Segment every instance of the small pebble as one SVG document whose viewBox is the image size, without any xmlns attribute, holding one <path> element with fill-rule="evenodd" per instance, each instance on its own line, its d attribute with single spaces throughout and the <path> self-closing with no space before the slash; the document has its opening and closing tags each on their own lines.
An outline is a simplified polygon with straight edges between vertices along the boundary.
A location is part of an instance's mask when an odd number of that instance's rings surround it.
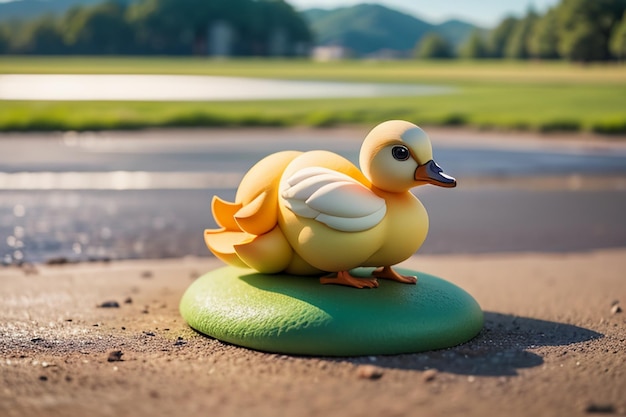
<svg viewBox="0 0 626 417">
<path fill-rule="evenodd" d="M 43 381 L 47 381 L 48 380 L 47 376 L 43 375 L 39 377 L 39 380 Z"/>
<path fill-rule="evenodd" d="M 123 353 L 122 351 L 116 350 L 117 351 L 113 351 L 109 352 L 107 359 L 108 362 L 117 362 L 122 361 L 122 357 Z"/>
<path fill-rule="evenodd" d="M 118 308 L 120 307 L 118 302 L 116 301 L 106 301 L 97 306 L 100 308 Z"/>
<path fill-rule="evenodd" d="M 436 377 L 438 372 L 434 369 L 428 369 L 422 374 L 422 378 L 424 382 L 429 382 L 433 381 Z"/>
<path fill-rule="evenodd" d="M 366 379 L 380 379 L 383 375 L 383 370 L 379 367 L 372 365 L 359 365 L 357 368 L 357 374 L 359 378 Z"/>
<path fill-rule="evenodd" d="M 127 297 L 124 301 L 125 304 L 132 304 L 133 301 L 131 297 Z"/>
<path fill-rule="evenodd" d="M 49 265 L 63 265 L 69 263 L 69 261 L 67 258 L 63 257 L 59 257 L 55 258 L 51 258 L 46 260 L 46 264 Z"/>
<path fill-rule="evenodd" d="M 614 304 L 611 309 L 611 314 L 617 314 L 622 312 L 622 308 L 618 305 L 620 304 Z"/>
<path fill-rule="evenodd" d="M 153 276 L 153 272 L 149 270 L 148 270 L 141 272 L 141 277 L 146 279 L 154 277 Z"/>
<path fill-rule="evenodd" d="M 154 332 L 150 332 L 144 331 L 144 333 L 143 331 L 144 335 L 149 336 L 155 336 L 155 333 Z"/>
<path fill-rule="evenodd" d="M 586 407 L 585 412 L 590 413 L 596 413 L 611 414 L 615 413 L 615 407 L 611 404 L 599 404 L 591 403 Z"/>
</svg>

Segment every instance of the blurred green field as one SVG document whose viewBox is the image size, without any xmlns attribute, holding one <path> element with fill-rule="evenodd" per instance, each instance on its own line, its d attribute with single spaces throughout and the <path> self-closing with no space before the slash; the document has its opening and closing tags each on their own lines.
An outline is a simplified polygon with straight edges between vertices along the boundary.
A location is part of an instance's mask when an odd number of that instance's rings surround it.
<svg viewBox="0 0 626 417">
<path fill-rule="evenodd" d="M 421 125 L 466 125 L 486 129 L 534 130 L 543 132 L 560 131 L 588 131 L 617 134 L 626 132 L 626 65 L 574 65 L 566 63 L 493 61 L 351 61 L 321 63 L 304 60 L 214 60 L 202 58 L 6 57 L 0 57 L 0 73 L 41 73 L 166 74 L 218 75 L 288 79 L 387 82 L 447 85 L 457 88 L 458 93 L 428 97 L 393 97 L 374 99 L 333 99 L 224 102 L 56 102 L 0 101 L 0 131 L 123 129 L 172 126 L 329 126 L 341 124 L 376 123 L 389 118 L 405 118 Z"/>
</svg>

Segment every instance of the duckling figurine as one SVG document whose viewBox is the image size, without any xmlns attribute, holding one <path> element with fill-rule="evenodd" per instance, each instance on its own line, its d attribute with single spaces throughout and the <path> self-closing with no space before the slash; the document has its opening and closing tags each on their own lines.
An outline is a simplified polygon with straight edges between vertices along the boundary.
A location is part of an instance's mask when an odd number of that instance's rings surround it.
<svg viewBox="0 0 626 417">
<path fill-rule="evenodd" d="M 215 196 L 212 202 L 212 211 L 219 229 L 205 231 L 205 241 L 209 249 L 219 258 L 231 265 L 250 268 L 269 274 L 282 272 L 293 275 L 328 274 L 319 279 L 322 284 L 336 284 L 362 288 L 378 287 L 377 278 L 394 280 L 402 283 L 415 284 L 418 277 L 398 274 L 391 266 L 407 259 L 422 246 L 428 231 L 428 216 L 423 204 L 408 190 L 427 183 L 445 187 L 456 187 L 456 179 L 445 174 L 433 160 L 431 143 L 426 133 L 419 127 L 407 121 L 393 120 L 384 122 L 372 129 L 363 142 L 359 158 L 360 170 L 345 158 L 327 151 L 313 151 L 307 152 L 287 151 L 269 155 L 251 168 L 242 180 L 233 203 L 224 201 Z M 370 279 L 352 276 L 349 271 L 358 267 L 376 267 Z"/>
</svg>

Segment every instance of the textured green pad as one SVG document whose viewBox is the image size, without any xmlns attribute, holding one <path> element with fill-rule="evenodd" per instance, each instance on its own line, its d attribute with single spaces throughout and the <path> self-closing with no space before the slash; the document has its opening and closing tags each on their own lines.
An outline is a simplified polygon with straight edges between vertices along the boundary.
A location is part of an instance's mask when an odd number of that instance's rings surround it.
<svg viewBox="0 0 626 417">
<path fill-rule="evenodd" d="M 419 276 L 417 285 L 407 285 L 381 279 L 378 289 L 357 289 L 335 285 L 320 285 L 318 278 L 286 275 L 264 275 L 251 270 L 227 266 L 210 272 L 197 279 L 183 295 L 180 306 L 181 314 L 191 327 L 205 334 L 226 342 L 268 352 L 313 355 L 344 356 L 411 353 L 454 346 L 473 338 L 483 327 L 483 314 L 477 302 L 461 288 L 437 277 L 408 270 L 397 269 L 400 273 Z M 372 270 L 364 268 L 352 271 L 353 275 L 368 276 Z"/>
</svg>

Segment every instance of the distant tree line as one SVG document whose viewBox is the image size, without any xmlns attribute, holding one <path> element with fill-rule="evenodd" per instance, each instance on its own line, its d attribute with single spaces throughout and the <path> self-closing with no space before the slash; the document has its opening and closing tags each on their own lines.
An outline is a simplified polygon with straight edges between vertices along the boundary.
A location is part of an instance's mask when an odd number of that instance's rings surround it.
<svg viewBox="0 0 626 417">
<path fill-rule="evenodd" d="M 8 22 L 0 24 L 0 53 L 29 54 L 156 54 L 179 55 L 199 54 L 254 55 L 258 56 L 279 55 L 285 56 L 303 54 L 313 40 L 305 20 L 284 0 L 142 0 L 130 3 L 118 0 L 105 2 L 94 6 L 76 6 L 60 17 L 48 16 L 25 22 Z"/>
<path fill-rule="evenodd" d="M 564 0 L 541 16 L 531 8 L 523 18 L 508 17 L 491 31 L 474 31 L 457 52 L 439 35 L 432 33 L 421 39 L 416 46 L 416 56 L 422 58 L 451 58 L 456 56 L 473 59 L 488 58 L 533 59 L 565 59 L 577 62 L 601 61 L 613 59 L 626 60 L 626 0 Z"/>
<path fill-rule="evenodd" d="M 76 6 L 60 17 L 49 15 L 30 21 L 0 23 L 0 54 L 141 54 L 186 55 L 190 54 L 276 56 L 305 55 L 314 39 L 304 18 L 283 0 L 110 0 L 93 6 Z M 422 58 L 455 58 L 565 59 L 578 62 L 600 61 L 613 59 L 626 60 L 626 0 L 564 0 L 542 15 L 531 9 L 522 18 L 508 17 L 492 30 L 475 30 L 456 51 L 440 34 L 431 33 L 422 37 L 416 46 L 415 55 Z"/>
</svg>

